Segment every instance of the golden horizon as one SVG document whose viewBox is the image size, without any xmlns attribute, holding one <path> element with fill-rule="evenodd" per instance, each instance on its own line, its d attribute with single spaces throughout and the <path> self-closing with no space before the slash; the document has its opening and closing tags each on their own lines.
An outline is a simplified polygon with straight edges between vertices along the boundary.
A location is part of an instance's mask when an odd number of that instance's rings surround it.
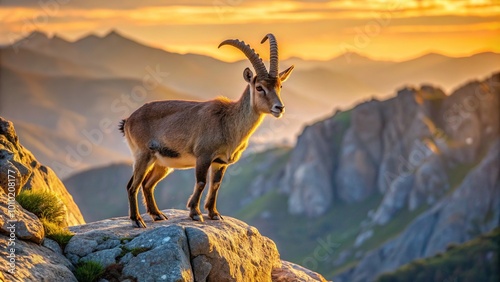
<svg viewBox="0 0 500 282">
<path fill-rule="evenodd" d="M 231 63 L 241 61 L 246 59 L 239 52 L 231 49 L 227 52 L 222 52 L 214 46 L 207 46 L 203 48 L 197 48 L 197 52 L 193 52 L 192 46 L 181 46 L 175 47 L 155 44 L 142 41 L 125 34 L 119 30 L 111 29 L 103 33 L 90 32 L 71 38 L 67 37 L 63 35 L 47 33 L 39 30 L 34 30 L 29 33 L 38 32 L 43 33 L 50 38 L 58 37 L 71 43 L 73 43 L 88 36 L 96 36 L 102 38 L 111 32 L 115 32 L 130 40 L 148 47 L 160 49 L 166 52 L 184 55 L 189 54 L 207 56 L 224 62 Z M 423 56 L 431 54 L 435 54 L 453 58 L 467 57 L 483 53 L 493 53 L 500 54 L 500 48 L 494 49 L 483 48 L 477 50 L 454 53 L 447 53 L 446 51 L 429 49 L 406 56 L 396 58 L 392 57 L 378 56 L 374 54 L 352 51 L 340 52 L 329 57 L 309 57 L 292 54 L 288 56 L 282 56 L 282 60 L 293 59 L 297 59 L 307 61 L 329 61 L 352 53 L 362 57 L 377 61 L 400 62 L 416 59 Z M 30 37 L 29 36 L 17 38 L 14 42 Z M 268 59 L 266 54 L 262 52 L 261 57 Z M 7 45 L 8 47 L 14 43 Z"/>
<path fill-rule="evenodd" d="M 429 53 L 437 53 L 452 57 L 461 57 L 483 52 L 500 53 L 500 2 L 492 0 L 468 0 L 456 1 L 434 0 L 384 0 L 376 1 L 360 0 L 356 2 L 345 0 L 314 2 L 249 0 L 245 1 L 222 1 L 218 4 L 208 5 L 195 2 L 182 5 L 174 1 L 167 1 L 161 6 L 145 3 L 124 7 L 117 5 L 98 5 L 91 1 L 84 7 L 71 2 L 48 8 L 35 5 L 21 5 L 14 1 L 0 9 L 3 27 L 0 31 L 0 44 L 8 44 L 28 35 L 32 30 L 40 30 L 72 41 L 88 33 L 104 34 L 113 28 L 137 42 L 167 51 L 183 54 L 189 53 L 205 55 L 228 62 L 238 61 L 243 59 L 237 51 L 216 49 L 220 41 L 229 38 L 239 38 L 248 42 L 258 51 L 265 49 L 258 42 L 265 33 L 272 32 L 277 36 L 283 58 L 297 57 L 306 60 L 330 60 L 350 51 L 375 60 L 404 61 Z M 267 52 L 261 52 L 264 58 Z"/>
</svg>

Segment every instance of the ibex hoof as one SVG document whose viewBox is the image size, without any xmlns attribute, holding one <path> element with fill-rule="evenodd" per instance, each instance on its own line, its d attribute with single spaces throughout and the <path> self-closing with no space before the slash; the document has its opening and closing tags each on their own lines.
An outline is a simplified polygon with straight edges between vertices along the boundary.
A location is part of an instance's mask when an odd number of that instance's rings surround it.
<svg viewBox="0 0 500 282">
<path fill-rule="evenodd" d="M 160 212 L 157 214 L 153 214 L 151 215 L 154 221 L 159 221 L 168 220 L 168 217 L 164 214 Z"/>
<path fill-rule="evenodd" d="M 191 217 L 194 221 L 204 222 L 204 219 L 202 215 L 195 215 Z"/>
<path fill-rule="evenodd" d="M 215 215 L 209 217 L 213 220 L 223 220 L 223 217 L 219 214 Z"/>
<path fill-rule="evenodd" d="M 139 218 L 137 219 L 131 219 L 133 227 L 136 228 L 147 228 L 147 227 L 143 220 L 141 219 L 143 218 Z"/>
</svg>

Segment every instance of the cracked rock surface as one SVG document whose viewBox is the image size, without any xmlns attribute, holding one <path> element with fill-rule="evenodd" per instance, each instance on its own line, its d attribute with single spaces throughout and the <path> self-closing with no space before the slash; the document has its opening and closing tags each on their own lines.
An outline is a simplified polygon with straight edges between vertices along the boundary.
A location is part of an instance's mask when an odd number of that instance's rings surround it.
<svg viewBox="0 0 500 282">
<path fill-rule="evenodd" d="M 202 223 L 193 221 L 189 218 L 187 211 L 173 210 L 163 210 L 170 220 L 158 222 L 152 222 L 148 215 L 144 215 L 148 229 L 138 229 L 132 227 L 127 217 L 114 218 L 78 226 L 74 226 L 69 229 L 76 234 L 67 245 L 64 251 L 65 256 L 74 264 L 80 261 L 96 261 L 108 269 L 119 270 L 107 272 L 101 281 L 121 281 L 127 279 L 141 281 L 325 281 L 321 275 L 287 262 L 282 262 L 275 244 L 272 240 L 261 235 L 257 229 L 233 218 L 227 217 L 222 221 L 208 220 Z"/>
</svg>

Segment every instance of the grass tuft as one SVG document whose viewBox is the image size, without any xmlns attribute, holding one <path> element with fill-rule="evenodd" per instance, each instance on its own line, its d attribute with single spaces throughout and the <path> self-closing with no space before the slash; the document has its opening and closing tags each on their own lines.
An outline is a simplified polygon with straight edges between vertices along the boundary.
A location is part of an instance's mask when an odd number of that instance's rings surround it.
<svg viewBox="0 0 500 282">
<path fill-rule="evenodd" d="M 52 193 L 45 191 L 40 191 L 24 190 L 16 197 L 16 201 L 25 209 L 31 212 L 41 219 L 45 219 L 51 222 L 55 223 L 59 225 L 64 223 L 66 212 L 65 205 L 57 196 Z"/>
<path fill-rule="evenodd" d="M 36 215 L 40 220 L 44 227 L 45 237 L 49 238 L 57 242 L 63 249 L 74 235 L 67 228 L 62 226 L 65 222 L 66 211 L 64 203 L 55 195 L 52 193 L 44 191 L 40 191 L 24 190 L 16 197 L 16 201 L 25 209 Z"/>
<path fill-rule="evenodd" d="M 61 226 L 42 218 L 41 221 L 44 227 L 45 235 L 45 237 L 49 238 L 55 241 L 64 249 L 70 240 L 74 235 L 73 233 L 66 228 Z"/>
<path fill-rule="evenodd" d="M 124 246 L 121 246 L 122 251 L 121 252 L 118 256 L 117 259 L 119 260 L 123 257 L 128 253 L 130 253 L 134 256 L 136 256 L 144 252 L 151 250 L 151 248 L 143 247 L 141 247 L 130 249 Z"/>
<path fill-rule="evenodd" d="M 152 248 L 142 247 L 138 247 L 140 248 L 135 248 L 130 251 L 132 254 L 132 255 L 136 256 L 144 252 L 146 252 L 150 250 Z"/>
<path fill-rule="evenodd" d="M 98 281 L 99 278 L 104 274 L 104 270 L 103 266 L 99 263 L 94 261 L 88 261 L 86 262 L 80 262 L 80 263 L 76 265 L 76 270 L 75 268 L 74 274 L 76 278 L 79 282 L 91 282 Z"/>
</svg>

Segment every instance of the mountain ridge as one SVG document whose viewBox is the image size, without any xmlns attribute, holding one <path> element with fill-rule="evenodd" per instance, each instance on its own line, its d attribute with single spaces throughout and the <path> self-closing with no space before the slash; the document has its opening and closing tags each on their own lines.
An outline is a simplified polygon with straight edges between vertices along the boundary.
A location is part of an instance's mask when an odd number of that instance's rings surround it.
<svg viewBox="0 0 500 282">
<path fill-rule="evenodd" d="M 432 57 L 445 59 L 468 58 L 480 55 L 492 55 L 490 54 L 500 55 L 500 54 L 493 51 L 485 50 L 487 51 L 479 51 L 473 54 L 453 56 L 444 54 L 436 51 L 430 51 L 410 58 L 399 60 L 376 59 L 360 53 L 349 51 L 331 58 L 323 60 L 309 60 L 295 55 L 285 59 L 285 61 L 295 61 L 322 62 L 327 62 L 332 63 L 346 60 L 346 57 L 354 56 L 354 61 L 376 61 L 382 63 L 398 63 L 412 61 Z M 145 44 L 134 38 L 123 34 L 123 33 L 116 29 L 110 29 L 106 34 L 101 35 L 91 32 L 82 35 L 73 40 L 68 40 L 56 33 L 50 36 L 47 32 L 36 30 L 33 31 L 28 35 L 11 44 L 15 46 L 23 45 L 23 41 L 29 42 L 30 38 L 35 38 L 43 41 L 55 39 L 57 41 L 68 43 L 80 43 L 89 40 L 95 41 L 105 39 L 103 40 L 116 39 L 123 40 L 129 43 L 135 43 L 139 45 L 145 46 Z M 208 57 L 222 62 L 231 63 L 241 62 L 245 60 L 240 60 L 228 62 L 217 59 L 210 56 L 196 53 L 179 53 L 171 52 L 161 48 L 147 46 L 150 48 L 160 50 L 166 53 L 182 55 L 194 55 Z"/>
</svg>

